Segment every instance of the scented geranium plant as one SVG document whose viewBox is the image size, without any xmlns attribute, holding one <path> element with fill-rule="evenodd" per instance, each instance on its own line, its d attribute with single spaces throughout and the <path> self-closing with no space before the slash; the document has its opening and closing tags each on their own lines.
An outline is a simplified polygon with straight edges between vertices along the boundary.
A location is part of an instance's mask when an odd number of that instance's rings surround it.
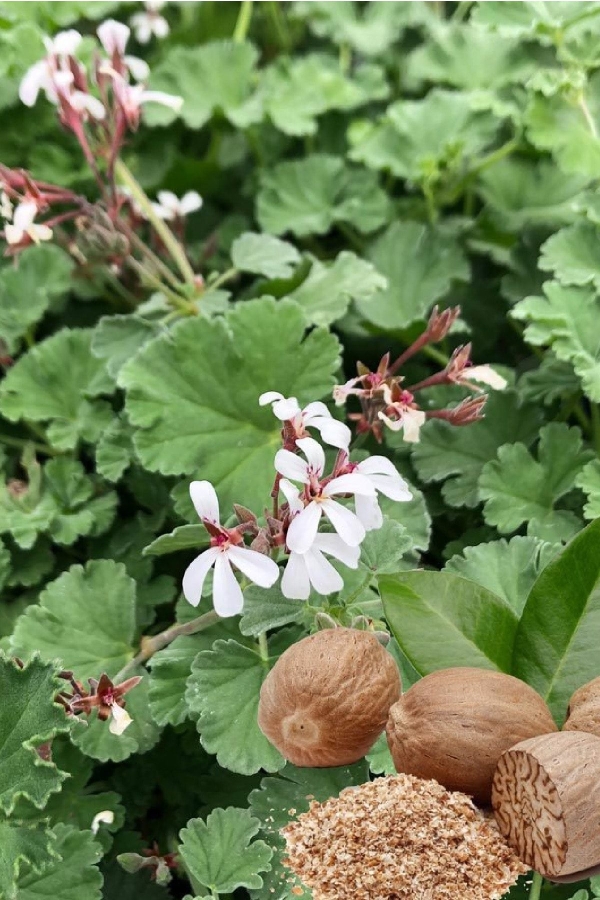
<svg viewBox="0 0 600 900">
<path fill-rule="evenodd" d="M 394 770 L 384 737 L 353 766 L 308 770 L 288 764 L 256 724 L 261 685 L 285 650 L 319 629 L 342 626 L 372 632 L 400 667 L 403 689 L 438 669 L 465 665 L 516 675 L 544 697 L 559 728 L 574 690 L 599 676 L 600 480 L 600 267 L 597 180 L 600 163 L 600 6 L 596 3 L 210 3 L 31 2 L 0 6 L 0 899 L 140 900 L 310 897 L 308 889 L 284 866 L 282 829 L 310 804 Z M 545 882 L 525 875 L 507 896 L 583 900 L 600 894 L 597 878 L 573 885 Z"/>
</svg>

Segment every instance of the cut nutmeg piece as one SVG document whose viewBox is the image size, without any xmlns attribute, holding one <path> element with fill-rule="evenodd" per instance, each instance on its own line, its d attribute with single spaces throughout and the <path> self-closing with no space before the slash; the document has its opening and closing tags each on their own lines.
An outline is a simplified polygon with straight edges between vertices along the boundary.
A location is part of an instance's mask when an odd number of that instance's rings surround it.
<svg viewBox="0 0 600 900">
<path fill-rule="evenodd" d="M 600 676 L 575 691 L 569 702 L 567 713 L 567 718 L 563 727 L 563 731 L 579 731 L 600 736 Z"/>
<path fill-rule="evenodd" d="M 416 682 L 391 709 L 387 727 L 388 743 L 396 770 L 423 778 L 433 778 L 449 790 L 461 791 L 473 797 L 480 804 L 489 805 L 494 772 L 499 758 L 506 749 L 526 738 L 558 730 L 544 701 L 531 687 L 514 677 L 489 670 L 466 667 L 438 670 Z"/>
<path fill-rule="evenodd" d="M 499 829 L 510 845 L 525 863 L 550 879 L 584 871 L 600 863 L 600 738 L 589 734 L 569 731 L 540 736 L 524 741 L 509 749 L 501 756 L 493 781 L 492 802 Z"/>
<path fill-rule="evenodd" d="M 261 730 L 287 760 L 300 767 L 331 767 L 350 764 L 364 757 L 384 729 L 390 707 L 400 697 L 401 687 L 399 671 L 392 657 L 370 632 L 339 627 L 321 631 L 298 642 L 284 652 L 263 683 L 260 694 L 258 723 Z"/>
</svg>

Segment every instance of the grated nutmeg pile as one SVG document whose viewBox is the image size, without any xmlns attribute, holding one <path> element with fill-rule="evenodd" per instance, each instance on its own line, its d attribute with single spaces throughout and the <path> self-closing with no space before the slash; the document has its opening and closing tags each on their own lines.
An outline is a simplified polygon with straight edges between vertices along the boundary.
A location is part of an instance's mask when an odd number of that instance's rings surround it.
<svg viewBox="0 0 600 900">
<path fill-rule="evenodd" d="M 312 802 L 309 811 L 280 831 L 285 838 L 288 856 L 284 861 L 313 892 L 314 900 L 460 900 L 496 900 L 504 895 L 520 875 L 528 871 L 503 840 L 492 817 L 486 817 L 465 794 L 448 791 L 435 781 L 399 774 L 343 790 L 339 796 L 322 803 Z"/>
</svg>

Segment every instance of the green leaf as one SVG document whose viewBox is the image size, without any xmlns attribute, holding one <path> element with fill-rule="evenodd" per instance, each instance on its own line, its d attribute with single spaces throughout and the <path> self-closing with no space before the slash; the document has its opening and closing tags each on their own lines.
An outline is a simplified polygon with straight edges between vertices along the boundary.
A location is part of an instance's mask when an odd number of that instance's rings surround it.
<svg viewBox="0 0 600 900">
<path fill-rule="evenodd" d="M 499 447 L 511 440 L 520 441 L 528 445 L 536 438 L 542 417 L 538 409 L 531 406 L 519 406 L 516 394 L 510 391 L 492 393 L 487 402 L 485 419 L 466 428 L 457 428 L 443 422 L 434 421 L 427 423 L 421 431 L 421 440 L 413 449 L 412 458 L 419 477 L 425 482 L 446 480 L 442 490 L 443 499 L 451 506 L 475 507 L 479 503 L 478 480 L 484 466 L 489 461 L 494 459 Z"/>
<path fill-rule="evenodd" d="M 452 557 L 445 566 L 445 570 L 454 573 L 481 585 L 506 601 L 514 610 L 520 616 L 531 588 L 539 574 L 561 549 L 561 545 L 546 543 L 532 537 L 515 536 L 509 541 L 503 539 L 465 548 L 462 553 Z"/>
<path fill-rule="evenodd" d="M 589 13 L 593 13 L 597 8 L 595 2 L 554 2 L 554 0 L 536 0 L 536 2 L 523 2 L 488 0 L 477 5 L 474 12 L 473 19 L 476 23 L 492 27 L 503 33 L 521 37 L 528 35 L 545 36 L 549 42 L 556 32 L 569 28 L 578 23 L 583 28 L 594 27 L 594 20 L 589 18 Z"/>
<path fill-rule="evenodd" d="M 96 326 L 92 334 L 91 349 L 94 356 L 105 361 L 106 368 L 110 376 L 116 380 L 121 369 L 126 362 L 153 337 L 160 333 L 160 327 L 155 323 L 136 315 L 103 316 Z"/>
<path fill-rule="evenodd" d="M 222 320 L 190 320 L 175 326 L 169 336 L 158 338 L 141 351 L 121 372 L 120 384 L 127 389 L 127 412 L 136 429 L 135 446 L 144 466 L 161 474 L 197 473 L 214 484 L 226 515 L 233 502 L 260 509 L 269 496 L 273 478 L 273 459 L 280 440 L 280 425 L 270 410 L 257 404 L 261 392 L 275 389 L 302 402 L 319 399 L 333 387 L 333 374 L 338 364 L 339 345 L 335 337 L 318 328 L 305 337 L 303 311 L 293 302 L 264 299 L 243 303 Z"/>
<path fill-rule="evenodd" d="M 367 120 L 354 123 L 349 132 L 349 140 L 352 147 L 350 157 L 372 169 L 389 171 L 397 177 L 417 181 L 429 176 L 435 169 L 452 167 L 462 169 L 492 142 L 501 122 L 489 111 L 476 109 L 468 94 L 435 88 L 422 100 L 401 100 L 391 105 L 380 120 Z"/>
<path fill-rule="evenodd" d="M 259 830 L 260 822 L 252 816 L 249 810 L 230 807 L 226 809 L 216 809 L 208 815 L 205 823 L 201 818 L 191 819 L 180 833 L 181 842 L 179 852 L 187 869 L 196 881 L 217 893 L 229 893 L 239 887 L 261 888 L 264 883 L 259 873 L 270 870 L 271 849 L 263 840 L 252 840 Z"/>
<path fill-rule="evenodd" d="M 305 610 L 305 604 L 283 598 L 279 585 L 268 589 L 261 588 L 255 585 L 251 585 L 244 592 L 244 605 L 243 612 L 239 625 L 240 633 L 247 636 L 257 637 L 262 633 L 301 620 Z"/>
<path fill-rule="evenodd" d="M 90 352 L 92 331 L 63 329 L 34 347 L 8 371 L 0 387 L 0 413 L 11 421 L 26 419 L 37 421 L 52 421 L 52 427 L 47 434 L 52 444 L 60 449 L 72 449 L 79 439 L 95 442 L 112 416 L 106 404 L 88 399 L 104 392 L 109 392 L 113 389 L 101 363 Z"/>
<path fill-rule="evenodd" d="M 256 724 L 260 688 L 271 667 L 297 634 L 296 630 L 285 629 L 269 639 L 269 661 L 262 660 L 257 645 L 254 650 L 233 640 L 215 642 L 212 649 L 199 653 L 193 665 L 186 694 L 186 702 L 190 710 L 198 716 L 197 728 L 200 733 L 202 745 L 207 752 L 216 754 L 219 765 L 241 774 L 252 774 L 262 769 L 273 772 L 283 767 L 283 758 L 262 733 Z"/>
<path fill-rule="evenodd" d="M 10 554 L 12 569 L 7 581 L 8 586 L 13 587 L 17 586 L 30 587 L 36 585 L 52 571 L 55 562 L 55 558 L 46 539 L 40 538 L 31 549 L 25 551 L 17 546 L 11 547 Z"/>
<path fill-rule="evenodd" d="M 582 101 L 578 102 L 577 92 L 573 91 L 546 96 L 542 94 L 534 95 L 526 114 L 527 133 L 530 140 L 537 148 L 551 152 L 559 165 L 567 173 L 579 174 L 594 179 L 600 164 L 600 141 L 597 134 L 600 129 L 600 73 L 595 73 L 581 93 Z"/>
<path fill-rule="evenodd" d="M 345 787 L 362 784 L 368 780 L 368 767 L 364 759 L 354 765 L 318 769 L 298 768 L 288 763 L 276 777 L 267 777 L 262 780 L 260 789 L 253 790 L 249 796 L 250 809 L 253 815 L 261 821 L 261 834 L 275 852 L 271 861 L 271 871 L 263 876 L 264 888 L 250 892 L 253 900 L 292 900 L 299 897 L 308 900 L 311 894 L 289 869 L 282 866 L 281 860 L 285 855 L 285 842 L 279 831 L 299 814 L 308 811 L 311 799 L 322 802 L 339 794 Z"/>
<path fill-rule="evenodd" d="M 350 251 L 342 251 L 330 265 L 315 260 L 306 280 L 288 296 L 302 307 L 308 324 L 319 325 L 329 325 L 345 316 L 351 301 L 360 301 L 361 305 L 376 302 L 382 290 L 387 287 L 387 279 L 379 273 L 372 264 L 358 257 Z"/>
<path fill-rule="evenodd" d="M 267 234 L 261 234 L 246 232 L 234 241 L 231 252 L 232 261 L 234 266 L 241 271 L 262 275 L 268 278 L 290 278 L 301 259 L 300 252 L 292 245 Z"/>
<path fill-rule="evenodd" d="M 600 517 L 600 460 L 595 459 L 585 465 L 576 479 L 575 485 L 588 495 L 588 499 L 583 511 L 586 519 L 594 519 Z"/>
<path fill-rule="evenodd" d="M 522 443 L 504 445 L 498 450 L 497 459 L 485 464 L 479 480 L 479 494 L 485 503 L 484 516 L 487 523 L 496 526 L 501 533 L 512 533 L 524 523 L 528 522 L 528 533 L 548 541 L 569 540 L 580 527 L 580 520 L 570 511 L 554 509 L 557 502 L 574 487 L 576 477 L 593 454 L 588 450 L 582 450 L 581 433 L 577 427 L 570 428 L 564 423 L 551 423 L 541 429 L 537 461 Z"/>
<path fill-rule="evenodd" d="M 517 304 L 512 313 L 514 317 L 527 323 L 524 334 L 526 341 L 537 346 L 550 346 L 558 359 L 571 363 L 582 384 L 585 393 L 594 401 L 600 401 L 600 348 L 596 339 L 596 332 L 600 302 L 595 291 L 590 288 L 565 287 L 555 282 L 549 282 L 544 285 L 544 296 L 529 297 Z"/>
<path fill-rule="evenodd" d="M 600 287 L 600 254 L 598 247 L 600 228 L 589 222 L 581 221 L 570 227 L 562 229 L 553 235 L 543 244 L 539 267 L 544 270 L 552 272 L 560 283 L 570 285 L 584 285 L 591 284 L 597 291 Z"/>
<path fill-rule="evenodd" d="M 304 17 L 309 28 L 319 37 L 325 37 L 341 46 L 348 45 L 362 55 L 375 56 L 384 52 L 400 39 L 404 29 L 431 21 L 431 16 L 426 5 L 419 3 L 389 3 L 368 4 L 362 7 L 352 2 L 322 2 L 311 0 L 311 2 L 298 2 L 294 4 L 294 14 Z"/>
<path fill-rule="evenodd" d="M 131 428 L 123 418 L 119 417 L 114 419 L 103 432 L 96 446 L 96 464 L 97 472 L 109 481 L 114 482 L 119 480 L 132 461 L 133 451 Z"/>
<path fill-rule="evenodd" d="M 0 810 L 10 815 L 19 797 L 27 798 L 37 809 L 42 809 L 51 794 L 58 791 L 67 775 L 58 769 L 54 763 L 42 759 L 37 752 L 37 748 L 57 735 L 70 732 L 71 724 L 63 707 L 55 703 L 54 699 L 62 684 L 57 678 L 54 666 L 43 663 L 36 657 L 22 668 L 0 653 L 0 692 L 3 700 L 0 706 L 0 732 L 2 739 L 0 750 Z"/>
<path fill-rule="evenodd" d="M 344 222 L 355 226 L 359 231 L 369 233 L 384 224 L 389 214 L 389 202 L 374 173 L 346 165 L 340 157 L 317 154 L 299 160 L 282 162 L 263 175 L 257 198 L 257 217 L 263 229 L 274 234 L 293 233 L 299 236 L 327 233 L 335 223 Z"/>
<path fill-rule="evenodd" d="M 189 128 L 198 129 L 208 122 L 215 112 L 222 112 L 231 123 L 242 127 L 262 118 L 260 108 L 253 110 L 253 105 L 248 103 L 254 80 L 254 70 L 258 57 L 256 49 L 247 42 L 236 43 L 225 40 L 211 42 L 198 47 L 173 46 L 165 55 L 161 63 L 153 70 L 149 85 L 152 90 L 159 90 L 183 97 L 184 101 L 180 114 L 167 107 L 153 103 L 145 108 L 144 119 L 149 126 L 165 126 L 171 124 L 179 114 Z"/>
<path fill-rule="evenodd" d="M 407 221 L 393 223 L 374 243 L 368 253 L 369 258 L 379 272 L 389 280 L 387 289 L 357 302 L 358 311 L 367 321 L 387 330 L 399 329 L 424 318 L 436 302 L 446 295 L 454 282 L 469 279 L 469 267 L 467 261 L 455 239 L 440 232 L 431 227 L 414 222 Z"/>
<path fill-rule="evenodd" d="M 538 368 L 526 372 L 519 378 L 516 387 L 520 397 L 527 403 L 542 403 L 546 405 L 550 405 L 559 400 L 576 395 L 580 391 L 579 381 L 571 365 L 555 358 L 549 351 L 542 359 Z"/>
<path fill-rule="evenodd" d="M 53 847 L 62 859 L 53 861 L 40 872 L 29 872 L 20 876 L 18 880 L 18 900 L 45 900 L 57 898 L 61 900 L 100 900 L 102 893 L 101 889 L 103 879 L 97 865 L 102 855 L 102 849 L 89 831 L 78 831 L 71 826 L 58 823 L 53 830 L 57 840 Z"/>
<path fill-rule="evenodd" d="M 178 526 L 174 531 L 168 534 L 161 535 L 144 548 L 143 552 L 143 556 L 158 556 L 193 548 L 199 549 L 205 546 L 209 543 L 209 536 L 204 526 L 200 524 L 193 524 L 189 525 Z"/>
<path fill-rule="evenodd" d="M 368 532 L 361 546 L 360 565 L 374 574 L 390 574 L 398 570 L 400 561 L 405 553 L 413 548 L 413 542 L 405 527 L 398 522 L 385 517 L 380 529 Z"/>
<path fill-rule="evenodd" d="M 127 574 L 124 566 L 109 560 L 92 560 L 84 567 L 77 564 L 48 584 L 40 596 L 39 605 L 30 606 L 17 623 L 12 640 L 13 652 L 19 655 L 29 655 L 36 649 L 48 660 L 59 656 L 64 667 L 74 671 L 75 677 L 81 680 L 91 677 L 97 678 L 104 672 L 113 677 L 134 655 L 132 647 L 135 623 L 135 583 Z"/>
<path fill-rule="evenodd" d="M 380 497 L 380 507 L 385 517 L 399 522 L 409 535 L 415 549 L 424 551 L 428 550 L 431 533 L 431 520 L 423 494 L 411 484 L 410 488 L 414 498 L 410 501 L 399 503 L 388 498 Z"/>
<path fill-rule="evenodd" d="M 545 568 L 535 583 L 528 598 L 516 633 L 512 672 L 535 688 L 546 700 L 557 722 L 563 723 L 569 700 L 574 690 L 597 676 L 600 609 L 600 555 L 598 551 L 600 536 L 600 520 L 592 523 L 573 539 L 558 557 Z"/>
<path fill-rule="evenodd" d="M 385 733 L 382 733 L 366 756 L 369 766 L 370 771 L 374 774 L 395 775 L 396 771 L 394 764 L 388 745 Z"/>
<path fill-rule="evenodd" d="M 55 860 L 56 854 L 54 849 L 55 841 L 53 833 L 40 826 L 29 827 L 12 821 L 0 820 L 0 843 L 2 850 L 0 857 L 0 895 L 3 900 L 20 900 L 21 895 L 17 883 L 17 878 L 25 867 L 34 872 L 40 872 Z"/>
<path fill-rule="evenodd" d="M 0 270 L 0 336 L 6 344 L 9 353 L 16 353 L 25 334 L 42 319 L 53 300 L 68 291 L 72 265 L 68 256 L 56 246 L 31 246 L 21 253 L 18 267 L 5 267 Z"/>
<path fill-rule="evenodd" d="M 393 635 L 401 649 L 421 676 L 446 667 L 469 666 L 510 672 L 513 643 L 518 618 L 508 603 L 482 586 L 450 573 L 429 571 L 412 571 L 379 578 L 379 587 L 386 617 Z"/>
</svg>

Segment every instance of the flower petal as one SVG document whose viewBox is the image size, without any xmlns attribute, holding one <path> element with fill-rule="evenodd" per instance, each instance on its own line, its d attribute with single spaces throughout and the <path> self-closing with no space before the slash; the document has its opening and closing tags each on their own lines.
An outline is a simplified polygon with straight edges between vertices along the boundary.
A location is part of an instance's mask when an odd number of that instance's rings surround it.
<svg viewBox="0 0 600 900">
<path fill-rule="evenodd" d="M 281 582 L 281 592 L 287 599 L 304 600 L 308 599 L 310 592 L 310 582 L 304 556 L 297 553 L 291 553 L 284 571 Z"/>
<path fill-rule="evenodd" d="M 461 381 L 468 381 L 472 379 L 486 384 L 496 390 L 501 390 L 507 387 L 508 381 L 488 365 L 481 365 L 465 369 L 462 375 Z"/>
<path fill-rule="evenodd" d="M 305 420 L 305 424 L 315 428 L 319 431 L 322 439 L 326 444 L 340 449 L 347 450 L 352 438 L 352 434 L 348 426 L 336 419 L 316 416 L 309 422 Z"/>
<path fill-rule="evenodd" d="M 383 524 L 383 516 L 376 497 L 370 497 L 357 495 L 355 499 L 355 508 L 356 514 L 366 531 L 379 529 Z"/>
<path fill-rule="evenodd" d="M 215 570 L 213 584 L 213 605 L 216 612 L 222 617 L 229 617 L 239 614 L 243 608 L 243 593 L 236 579 L 226 553 L 219 553 L 215 565 Z"/>
<path fill-rule="evenodd" d="M 279 483 L 280 489 L 284 495 L 287 502 L 292 513 L 296 513 L 301 512 L 304 507 L 304 504 L 300 498 L 300 490 L 288 480 L 286 478 L 282 478 Z"/>
<path fill-rule="evenodd" d="M 407 409 L 403 416 L 403 434 L 405 442 L 419 442 L 419 435 L 420 429 L 426 421 L 425 411 L 419 410 Z"/>
<path fill-rule="evenodd" d="M 166 106 L 177 112 L 180 110 L 184 102 L 183 97 L 173 95 L 160 91 L 150 91 L 142 91 L 139 98 L 139 103 L 151 102 Z"/>
<path fill-rule="evenodd" d="M 14 226 L 22 231 L 26 231 L 33 223 L 37 212 L 37 206 L 35 202 L 30 201 L 26 201 L 19 204 L 15 209 L 13 219 Z"/>
<path fill-rule="evenodd" d="M 379 455 L 369 457 L 357 464 L 357 468 L 360 473 L 368 476 L 374 474 L 382 474 L 389 475 L 393 477 L 400 477 L 397 469 L 389 458 Z"/>
<path fill-rule="evenodd" d="M 137 57 L 128 55 L 124 57 L 124 61 L 132 77 L 137 81 L 145 81 L 149 78 L 150 72 L 150 68 L 145 61 Z"/>
<path fill-rule="evenodd" d="M 322 513 L 322 506 L 325 504 L 318 504 L 312 500 L 292 521 L 287 532 L 286 542 L 290 551 L 300 553 L 304 553 L 309 549 L 313 542 L 317 533 L 319 523 Z"/>
<path fill-rule="evenodd" d="M 328 518 L 336 531 L 343 541 L 352 547 L 358 546 L 364 538 L 366 533 L 362 524 L 356 515 L 348 509 L 337 502 L 330 499 L 321 502 L 322 510 Z"/>
<path fill-rule="evenodd" d="M 29 107 L 34 106 L 40 90 L 45 87 L 50 81 L 49 65 L 45 59 L 36 63 L 29 68 L 21 80 L 19 88 L 19 97 L 22 103 Z"/>
<path fill-rule="evenodd" d="M 63 55 L 70 56 L 74 55 L 82 39 L 82 35 L 77 31 L 73 29 L 68 30 L 57 33 L 51 41 L 51 53 L 57 55 Z"/>
<path fill-rule="evenodd" d="M 100 824 L 112 824 L 114 821 L 114 812 L 108 809 L 99 812 L 94 816 L 90 828 L 93 835 L 97 834 L 99 830 Z"/>
<path fill-rule="evenodd" d="M 245 547 L 237 546 L 232 546 L 225 552 L 230 561 L 254 583 L 265 588 L 271 587 L 277 580 L 279 576 L 279 568 L 276 562 L 266 555 Z"/>
<path fill-rule="evenodd" d="M 149 43 L 152 36 L 152 24 L 150 16 L 144 12 L 139 12 L 130 17 L 129 21 L 135 33 L 136 40 L 141 44 Z"/>
<path fill-rule="evenodd" d="M 107 54 L 111 56 L 116 52 L 119 56 L 123 56 L 130 34 L 130 29 L 124 24 L 112 19 L 108 19 L 98 27 L 96 32 L 99 40 Z M 66 52 L 64 51 L 55 51 L 56 52 Z"/>
<path fill-rule="evenodd" d="M 200 209 L 203 204 L 203 200 L 197 191 L 188 191 L 182 196 L 180 203 L 180 210 L 182 214 L 187 215 Z"/>
<path fill-rule="evenodd" d="M 165 38 L 169 34 L 170 28 L 166 19 L 161 16 L 154 16 L 151 21 L 151 28 L 155 36 L 159 39 Z"/>
<path fill-rule="evenodd" d="M 319 478 L 323 473 L 325 465 L 325 454 L 321 445 L 315 439 L 306 437 L 296 440 L 297 446 L 302 450 L 308 461 L 310 471 Z"/>
<path fill-rule="evenodd" d="M 207 575 L 221 551 L 215 547 L 211 547 L 199 555 L 187 568 L 183 576 L 182 585 L 182 590 L 187 601 L 193 606 L 197 606 L 201 599 L 204 582 Z"/>
<path fill-rule="evenodd" d="M 305 424 L 310 424 L 310 420 L 315 417 L 332 418 L 331 414 L 326 405 L 320 401 L 313 401 L 306 406 L 302 411 Z"/>
<path fill-rule="evenodd" d="M 306 566 L 311 584 L 319 594 L 325 595 L 339 591 L 343 588 L 343 580 L 341 576 L 320 551 L 312 547 L 304 556 Z"/>
<path fill-rule="evenodd" d="M 283 449 L 276 452 L 274 463 L 276 471 L 293 481 L 299 481 L 303 483 L 308 483 L 309 479 L 307 463 L 297 455 L 288 450 Z"/>
<path fill-rule="evenodd" d="M 357 569 L 360 557 L 360 546 L 352 547 L 345 543 L 339 535 L 335 533 L 318 533 L 314 542 L 313 547 L 322 552 L 334 557 L 350 568 Z"/>
<path fill-rule="evenodd" d="M 370 480 L 365 475 L 355 472 L 348 474 L 339 476 L 331 480 L 325 487 L 324 492 L 326 496 L 332 496 L 338 494 L 362 494 L 368 496 L 375 496 L 375 489 Z"/>
<path fill-rule="evenodd" d="M 412 494 L 405 481 L 399 475 L 395 478 L 385 475 L 374 475 L 369 476 L 369 480 L 376 490 L 393 500 L 398 501 L 408 501 L 412 499 Z"/>
<path fill-rule="evenodd" d="M 131 723 L 132 719 L 128 712 L 116 703 L 111 704 L 111 719 L 109 725 L 109 732 L 115 735 L 121 735 Z"/>
<path fill-rule="evenodd" d="M 220 522 L 219 501 L 215 490 L 212 484 L 208 481 L 193 481 L 189 487 L 190 496 L 197 513 L 201 520 L 218 525 Z"/>
<path fill-rule="evenodd" d="M 281 400 L 285 399 L 283 395 L 279 392 L 275 391 L 268 391 L 261 394 L 259 398 L 259 405 L 263 406 L 276 400 Z"/>
<path fill-rule="evenodd" d="M 282 421 L 286 421 L 294 418 L 300 414 L 300 407 L 296 397 L 290 397 L 275 401 L 272 406 L 272 409 L 275 416 Z"/>
</svg>

